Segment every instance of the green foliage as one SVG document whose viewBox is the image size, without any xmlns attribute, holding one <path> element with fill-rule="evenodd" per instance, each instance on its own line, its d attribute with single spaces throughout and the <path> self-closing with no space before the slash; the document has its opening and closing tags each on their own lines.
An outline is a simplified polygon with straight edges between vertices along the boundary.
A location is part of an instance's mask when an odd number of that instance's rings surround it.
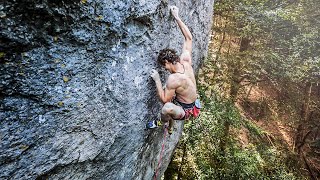
<svg viewBox="0 0 320 180">
<path fill-rule="evenodd" d="M 277 93 L 284 95 L 277 100 L 275 107 L 279 114 L 290 116 L 290 125 L 295 123 L 299 117 L 299 109 L 303 100 L 303 93 L 297 85 L 304 87 L 304 82 L 317 82 L 320 75 L 320 50 L 319 21 L 320 9 L 318 0 L 279 1 L 265 0 L 216 0 L 214 10 L 214 52 L 209 53 L 209 56 L 199 78 L 201 98 L 204 104 L 200 118 L 186 124 L 182 143 L 187 149 L 187 163 L 181 165 L 182 169 L 179 173 L 182 179 L 191 179 L 187 177 L 203 179 L 303 179 L 298 170 L 299 164 L 296 156 L 286 149 L 281 149 L 265 140 L 268 134 L 251 122 L 242 118 L 234 104 L 242 93 L 246 93 L 244 86 L 256 86 L 259 82 L 266 81 L 277 89 Z M 243 147 L 239 143 L 239 132 L 242 128 L 249 131 L 249 144 Z M 315 142 L 313 146 L 320 144 Z"/>
<path fill-rule="evenodd" d="M 320 74 L 320 53 L 319 49 L 320 35 L 320 24 L 316 17 L 320 16 L 319 3 L 315 0 L 283 1 L 259 0 L 253 0 L 225 1 L 219 0 L 215 2 L 215 24 L 214 28 L 215 34 L 215 44 L 218 58 L 212 63 L 216 66 L 214 81 L 219 83 L 228 81 L 231 87 L 236 75 L 236 81 L 241 81 L 245 80 L 253 84 L 265 77 L 274 81 L 289 80 L 293 82 L 317 81 Z M 241 51 L 241 41 L 245 39 L 251 43 Z M 230 86 L 224 86 L 226 91 Z M 237 73 L 233 70 L 237 68 Z"/>
<path fill-rule="evenodd" d="M 243 126 L 247 129 L 248 129 L 251 134 L 256 137 L 262 137 L 265 133 L 262 129 L 258 127 L 251 122 L 247 120 L 243 120 Z"/>
<path fill-rule="evenodd" d="M 219 147 L 219 143 L 223 138 L 224 132 L 224 126 L 222 122 L 229 121 L 233 129 L 238 129 L 242 126 L 248 127 L 251 136 L 263 137 L 264 132 L 253 124 L 248 121 L 242 119 L 240 115 L 234 106 L 228 102 L 221 101 L 216 98 L 214 99 L 206 97 L 202 98 L 207 100 L 205 101 L 200 118 L 191 122 L 185 124 L 185 128 L 183 136 L 183 143 L 186 143 L 188 151 L 194 160 L 193 162 L 188 162 L 190 166 L 194 166 L 197 168 L 182 171 L 183 177 L 196 177 L 199 179 L 279 179 L 299 179 L 297 174 L 294 173 L 294 169 L 290 169 L 285 165 L 285 159 L 279 150 L 276 149 L 265 144 L 250 144 L 245 148 L 241 148 L 237 142 L 236 134 L 231 135 L 227 144 L 226 152 L 222 152 Z"/>
</svg>

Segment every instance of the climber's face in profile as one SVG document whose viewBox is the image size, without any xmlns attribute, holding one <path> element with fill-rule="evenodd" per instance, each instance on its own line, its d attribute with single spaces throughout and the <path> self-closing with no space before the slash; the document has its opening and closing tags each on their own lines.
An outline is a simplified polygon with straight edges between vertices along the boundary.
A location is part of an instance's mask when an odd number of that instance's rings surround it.
<svg viewBox="0 0 320 180">
<path fill-rule="evenodd" d="M 170 69 L 170 65 L 168 61 L 166 60 L 164 64 L 163 65 L 166 70 L 169 70 Z"/>
<path fill-rule="evenodd" d="M 163 65 L 164 68 L 171 73 L 173 73 L 173 67 L 174 69 L 173 64 L 174 63 L 168 62 L 166 59 L 166 61 Z"/>
</svg>

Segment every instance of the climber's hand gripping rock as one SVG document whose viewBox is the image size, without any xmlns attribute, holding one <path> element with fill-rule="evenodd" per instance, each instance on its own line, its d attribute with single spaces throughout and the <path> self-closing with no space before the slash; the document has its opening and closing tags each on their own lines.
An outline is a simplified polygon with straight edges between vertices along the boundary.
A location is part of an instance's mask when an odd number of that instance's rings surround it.
<svg viewBox="0 0 320 180">
<path fill-rule="evenodd" d="M 153 69 L 151 71 L 151 75 L 150 75 L 155 82 L 160 81 L 160 77 L 158 71 Z"/>
<path fill-rule="evenodd" d="M 179 17 L 178 16 L 179 8 L 175 6 L 171 6 L 169 7 L 170 11 L 175 18 Z"/>
</svg>

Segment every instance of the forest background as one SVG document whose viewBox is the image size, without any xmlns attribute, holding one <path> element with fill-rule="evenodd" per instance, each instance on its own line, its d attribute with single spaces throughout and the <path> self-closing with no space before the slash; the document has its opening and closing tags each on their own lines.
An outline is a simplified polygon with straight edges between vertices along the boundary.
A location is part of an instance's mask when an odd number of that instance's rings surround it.
<svg viewBox="0 0 320 180">
<path fill-rule="evenodd" d="M 164 180 L 179 179 L 305 179 L 320 179 L 320 88 L 319 84 L 320 70 L 320 40 L 319 36 L 320 22 L 320 2 L 316 0 L 225 0 L 216 0 L 214 10 L 214 23 L 208 57 L 202 67 L 198 79 L 198 87 L 204 107 L 200 118 L 186 122 L 183 137 L 164 176 Z"/>
</svg>

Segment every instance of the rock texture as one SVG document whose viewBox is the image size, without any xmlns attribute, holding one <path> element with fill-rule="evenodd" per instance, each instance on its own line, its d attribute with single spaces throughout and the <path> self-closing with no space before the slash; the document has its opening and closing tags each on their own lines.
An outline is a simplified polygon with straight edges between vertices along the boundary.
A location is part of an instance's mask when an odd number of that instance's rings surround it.
<svg viewBox="0 0 320 180">
<path fill-rule="evenodd" d="M 157 52 L 165 47 L 175 48 L 180 53 L 183 37 L 168 10 L 168 5 L 177 5 L 180 9 L 180 16 L 189 27 L 194 37 L 193 50 L 194 67 L 196 70 L 206 54 L 213 6 L 213 0 L 192 0 L 188 1 L 146 0 L 121 1 L 109 0 L 11 0 L 0 3 L 0 164 L 0 179 L 152 179 L 159 157 L 163 136 L 163 129 L 146 130 L 145 125 L 147 121 L 158 117 L 161 106 L 156 95 L 155 85 L 149 76 L 151 68 L 161 69 L 156 62 Z M 165 171 L 182 131 L 183 124 L 179 122 L 175 124 L 176 131 L 166 140 L 164 157 L 159 176 Z M 162 78 L 166 73 L 162 70 Z"/>
</svg>

